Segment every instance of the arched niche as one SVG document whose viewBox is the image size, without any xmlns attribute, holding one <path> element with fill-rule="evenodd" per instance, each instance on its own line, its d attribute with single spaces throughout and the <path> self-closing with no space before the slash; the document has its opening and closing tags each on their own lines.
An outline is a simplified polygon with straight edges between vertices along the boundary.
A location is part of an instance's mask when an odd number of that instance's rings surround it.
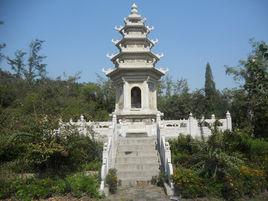
<svg viewBox="0 0 268 201">
<path fill-rule="evenodd" d="M 139 87 L 133 87 L 131 90 L 131 108 L 141 108 L 141 91 Z"/>
</svg>

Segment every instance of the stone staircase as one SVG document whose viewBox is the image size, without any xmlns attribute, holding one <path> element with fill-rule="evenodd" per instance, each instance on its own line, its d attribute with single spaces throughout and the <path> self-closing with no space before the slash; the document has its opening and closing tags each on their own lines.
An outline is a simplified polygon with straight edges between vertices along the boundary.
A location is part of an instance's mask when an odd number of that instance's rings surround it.
<svg viewBox="0 0 268 201">
<path fill-rule="evenodd" d="M 121 186 L 135 186 L 140 185 L 149 184 L 153 176 L 158 176 L 160 171 L 159 167 L 160 165 L 158 153 L 156 147 L 156 137 L 127 137 L 125 138 L 119 138 L 119 141 L 115 163 L 115 167 L 117 170 L 117 174 L 118 178 L 121 182 Z"/>
</svg>

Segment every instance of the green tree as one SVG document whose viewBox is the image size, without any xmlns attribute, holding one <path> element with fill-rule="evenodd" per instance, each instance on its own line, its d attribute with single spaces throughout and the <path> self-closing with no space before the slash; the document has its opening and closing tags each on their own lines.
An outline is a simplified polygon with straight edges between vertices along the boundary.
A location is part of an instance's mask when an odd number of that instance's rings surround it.
<svg viewBox="0 0 268 201">
<path fill-rule="evenodd" d="M 28 62 L 26 65 L 23 57 L 27 54 L 21 50 L 18 50 L 15 54 L 15 58 L 13 58 L 7 57 L 8 64 L 10 65 L 12 70 L 15 72 L 18 77 L 22 77 L 26 79 L 29 85 L 32 86 L 34 81 L 38 78 L 41 79 L 45 79 L 47 74 L 46 69 L 46 64 L 42 61 L 47 57 L 40 55 L 40 50 L 42 49 L 42 45 L 44 41 L 37 39 L 36 39 L 30 43 L 29 47 L 30 51 L 29 52 Z"/>
<path fill-rule="evenodd" d="M 205 113 L 207 117 L 212 114 L 215 114 L 216 110 L 216 106 L 217 96 L 218 95 L 217 92 L 212 72 L 211 67 L 209 63 L 206 64 L 205 81 L 205 90 L 204 88 L 205 94 L 205 101 L 206 109 Z"/>
<path fill-rule="evenodd" d="M 21 51 L 23 50 L 19 50 L 15 52 L 15 57 L 14 59 L 10 59 L 8 56 L 8 59 L 7 57 L 8 63 L 11 67 L 11 68 L 15 73 L 16 77 L 20 78 L 21 77 L 22 77 L 24 72 L 25 72 L 26 68 L 25 70 L 26 65 L 24 63 L 24 57 L 26 54 L 26 52 Z"/>
<path fill-rule="evenodd" d="M 248 118 L 252 126 L 253 132 L 256 136 L 268 137 L 268 82 L 268 46 L 264 41 L 258 42 L 251 41 L 253 50 L 246 60 L 240 61 L 240 65 L 236 67 L 227 67 L 226 71 L 228 75 L 233 75 L 235 80 L 239 80 L 242 84 L 241 87 L 244 93 L 246 102 L 242 104 L 246 106 L 246 118 Z"/>
</svg>

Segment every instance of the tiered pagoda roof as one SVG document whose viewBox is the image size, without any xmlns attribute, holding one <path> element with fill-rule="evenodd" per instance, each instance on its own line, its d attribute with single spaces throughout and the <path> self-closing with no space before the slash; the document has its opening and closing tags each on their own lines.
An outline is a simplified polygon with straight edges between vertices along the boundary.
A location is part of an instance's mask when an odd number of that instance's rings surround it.
<svg viewBox="0 0 268 201">
<path fill-rule="evenodd" d="M 134 3 L 131 8 L 131 13 L 124 20 L 124 26 L 114 28 L 122 35 L 122 40 L 111 40 L 119 50 L 119 53 L 110 55 L 107 55 L 115 65 L 115 68 L 111 68 L 104 71 L 108 77 L 115 72 L 122 70 L 126 70 L 126 68 L 130 70 L 139 69 L 143 69 L 154 68 L 152 70 L 159 74 L 165 74 L 165 70 L 161 69 L 159 70 L 155 68 L 154 69 L 155 65 L 164 54 L 154 54 L 151 50 L 158 41 L 159 40 L 152 40 L 148 38 L 148 34 L 155 28 L 147 26 L 145 24 L 146 19 L 139 14 L 137 5 Z"/>
</svg>

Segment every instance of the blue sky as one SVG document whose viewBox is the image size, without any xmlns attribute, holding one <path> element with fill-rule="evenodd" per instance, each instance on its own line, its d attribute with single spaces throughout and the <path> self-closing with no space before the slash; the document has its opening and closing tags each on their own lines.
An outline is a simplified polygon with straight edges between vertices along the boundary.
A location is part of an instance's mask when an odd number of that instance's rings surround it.
<svg viewBox="0 0 268 201">
<path fill-rule="evenodd" d="M 123 18 L 129 14 L 132 3 L 136 2 L 140 13 L 147 18 L 147 25 L 152 25 L 156 28 L 149 36 L 153 39 L 158 38 L 159 42 L 152 51 L 165 54 L 156 67 L 166 67 L 174 79 L 187 78 L 191 89 L 202 88 L 204 84 L 205 64 L 210 61 L 217 88 L 221 89 L 236 86 L 232 78 L 226 76 L 224 65 L 235 66 L 240 59 L 246 58 L 251 50 L 249 39 L 253 37 L 257 40 L 268 41 L 268 0 L 160 0 L 138 0 L 134 1 L 122 0 L 100 0 L 96 1 L 82 0 L 0 0 L 0 20 L 4 21 L 4 25 L 0 26 L 0 42 L 4 42 L 7 46 L 3 52 L 11 57 L 17 49 L 23 49 L 27 52 L 29 43 L 36 38 L 46 41 L 43 47 L 42 53 L 47 56 L 46 62 L 48 65 L 47 69 L 50 77 L 58 77 L 64 73 L 71 74 L 81 71 L 81 82 L 96 81 L 96 73 L 103 75 L 102 68 L 112 67 L 112 64 L 106 56 L 107 53 L 114 53 L 118 51 L 111 42 L 112 38 L 119 40 L 120 36 L 114 29 L 114 25 L 123 25 Z M 3 64 L 4 69 L 8 69 L 7 65 Z"/>
</svg>

